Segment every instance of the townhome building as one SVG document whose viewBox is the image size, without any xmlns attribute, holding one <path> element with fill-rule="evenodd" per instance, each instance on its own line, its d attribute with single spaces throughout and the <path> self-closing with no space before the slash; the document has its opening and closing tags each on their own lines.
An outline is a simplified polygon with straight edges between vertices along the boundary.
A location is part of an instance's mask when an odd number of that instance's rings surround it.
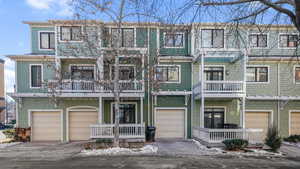
<svg viewBox="0 0 300 169">
<path fill-rule="evenodd" d="M 5 121 L 5 91 L 4 86 L 5 88 L 4 81 L 4 62 L 5 64 L 4 60 L 0 59 L 0 122 L 4 123 Z"/>
<path fill-rule="evenodd" d="M 157 23 L 123 23 L 120 29 L 116 24 L 97 21 L 81 21 L 52 20 L 44 22 L 24 22 L 30 26 L 31 38 L 31 53 L 22 55 L 8 55 L 16 64 L 16 92 L 10 95 L 17 101 L 17 126 L 23 128 L 31 127 L 31 141 L 72 141 L 102 138 L 113 138 L 114 132 L 114 117 L 115 95 L 113 82 L 114 78 L 115 63 L 120 62 L 119 69 L 119 84 L 121 101 L 120 108 L 120 138 L 124 139 L 145 140 L 145 126 L 156 126 L 156 138 L 197 138 L 210 143 L 217 143 L 227 138 L 238 138 L 258 134 L 260 141 L 266 134 L 268 128 L 274 125 L 278 128 L 282 136 L 287 136 L 293 134 L 299 134 L 300 126 L 299 90 L 297 85 L 300 80 L 300 70 L 298 66 L 296 49 L 298 33 L 291 25 L 259 25 L 266 29 L 264 33 L 254 25 L 242 25 L 237 30 L 226 24 L 195 23 L 191 25 L 165 25 Z M 118 42 L 121 46 L 116 55 L 114 48 Z"/>
</svg>

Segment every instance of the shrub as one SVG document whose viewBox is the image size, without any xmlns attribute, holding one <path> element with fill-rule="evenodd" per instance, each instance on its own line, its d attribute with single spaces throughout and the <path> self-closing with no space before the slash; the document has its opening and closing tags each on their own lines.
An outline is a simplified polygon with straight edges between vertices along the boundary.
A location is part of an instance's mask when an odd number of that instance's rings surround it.
<svg viewBox="0 0 300 169">
<path fill-rule="evenodd" d="M 300 142 L 300 135 L 292 135 L 286 138 L 284 138 L 284 141 L 288 142 L 292 142 L 295 143 Z"/>
<path fill-rule="evenodd" d="M 6 129 L 8 130 L 4 130 L 3 132 L 4 136 L 5 134 L 7 138 L 14 138 L 15 134 L 15 129 Z"/>
<path fill-rule="evenodd" d="M 268 130 L 267 136 L 265 140 L 265 144 L 269 146 L 273 152 L 277 152 L 277 150 L 281 147 L 282 141 L 281 137 L 279 136 L 278 131 L 276 126 L 272 126 L 274 127 L 270 127 Z"/>
<path fill-rule="evenodd" d="M 248 141 L 243 139 L 231 139 L 229 140 L 224 140 L 222 143 L 226 146 L 224 147 L 228 150 L 241 150 L 247 147 L 248 145 Z"/>
<path fill-rule="evenodd" d="M 96 143 L 112 143 L 113 142 L 112 139 L 96 139 Z"/>
</svg>

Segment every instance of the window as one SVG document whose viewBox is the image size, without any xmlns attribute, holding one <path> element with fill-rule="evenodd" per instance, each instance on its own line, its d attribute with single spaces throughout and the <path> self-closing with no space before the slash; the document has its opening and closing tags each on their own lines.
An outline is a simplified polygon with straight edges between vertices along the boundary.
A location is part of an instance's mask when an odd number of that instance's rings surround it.
<svg viewBox="0 0 300 169">
<path fill-rule="evenodd" d="M 184 43 L 184 34 L 182 33 L 165 33 L 164 36 L 164 46 L 167 47 L 183 47 Z"/>
<path fill-rule="evenodd" d="M 247 82 L 268 82 L 268 67 L 247 67 Z"/>
<path fill-rule="evenodd" d="M 135 78 L 135 66 L 120 65 L 119 68 L 119 80 L 134 80 Z M 111 80 L 115 79 L 114 78 L 114 66 L 111 66 Z"/>
<path fill-rule="evenodd" d="M 300 83 L 300 67 L 295 67 L 295 81 L 296 83 Z"/>
<path fill-rule="evenodd" d="M 206 108 L 204 114 L 204 127 L 207 128 L 223 128 L 224 126 L 224 109 L 220 108 Z"/>
<path fill-rule="evenodd" d="M 81 27 L 79 26 L 62 26 L 61 29 L 61 40 L 64 41 L 81 41 Z"/>
<path fill-rule="evenodd" d="M 219 81 L 224 80 L 224 67 L 205 67 L 204 72 L 206 79 L 206 80 L 211 81 Z"/>
<path fill-rule="evenodd" d="M 79 66 L 71 66 L 71 79 L 74 80 L 94 80 L 94 66 L 81 66 L 77 65 Z"/>
<path fill-rule="evenodd" d="M 224 48 L 224 30 L 222 29 L 204 29 L 202 30 L 201 31 L 201 47 L 204 48 Z"/>
<path fill-rule="evenodd" d="M 54 49 L 55 47 L 55 36 L 54 32 L 40 32 L 40 49 Z"/>
<path fill-rule="evenodd" d="M 156 80 L 163 82 L 176 82 L 174 83 L 180 82 L 180 70 L 179 66 L 157 66 L 156 69 Z"/>
<path fill-rule="evenodd" d="M 31 88 L 38 88 L 42 87 L 42 65 L 31 65 L 30 68 L 30 80 Z"/>
<path fill-rule="evenodd" d="M 136 122 L 136 104 L 119 104 L 120 116 L 120 124 L 131 124 Z M 115 104 L 113 104 L 113 115 L 112 113 L 113 118 L 112 118 L 114 123 L 115 121 Z"/>
<path fill-rule="evenodd" d="M 279 45 L 281 48 L 296 47 L 297 47 L 299 36 L 297 35 L 291 35 L 285 34 L 287 35 L 280 35 L 279 40 Z"/>
<path fill-rule="evenodd" d="M 250 47 L 260 47 L 262 48 L 267 47 L 267 35 L 261 34 L 254 34 L 249 36 L 250 43 Z"/>
<path fill-rule="evenodd" d="M 113 28 L 112 30 L 111 28 L 112 40 L 112 47 L 117 47 L 117 43 L 119 40 L 121 47 L 125 47 L 132 48 L 134 47 L 134 29 L 132 28 L 122 28 L 120 33 L 120 39 L 118 39 L 118 30 L 117 28 Z"/>
</svg>

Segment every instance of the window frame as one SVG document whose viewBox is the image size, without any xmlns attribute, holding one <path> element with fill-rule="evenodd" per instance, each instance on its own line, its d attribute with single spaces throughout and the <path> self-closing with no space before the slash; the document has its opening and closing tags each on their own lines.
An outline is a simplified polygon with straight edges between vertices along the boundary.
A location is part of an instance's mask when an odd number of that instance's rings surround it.
<svg viewBox="0 0 300 169">
<path fill-rule="evenodd" d="M 284 47 L 280 46 L 280 37 L 283 36 L 289 36 L 287 37 L 292 36 L 298 36 L 299 39 L 300 37 L 300 35 L 297 33 L 279 33 L 278 36 L 278 48 L 281 49 L 293 49 L 297 48 L 297 47 L 300 43 L 298 42 L 297 41 L 297 46 L 295 47 Z M 288 41 L 287 44 L 289 41 L 288 39 Z"/>
<path fill-rule="evenodd" d="M 136 28 L 134 27 L 124 27 L 120 28 L 122 32 L 121 33 L 122 42 L 121 43 L 121 48 L 136 48 Z M 126 29 L 132 29 L 133 31 L 133 47 L 124 47 L 124 32 L 123 30 Z M 112 31 L 114 29 L 119 29 L 115 27 L 109 27 L 109 32 L 111 37 L 109 39 L 109 47 L 113 48 L 112 45 L 113 47 L 112 43 L 113 45 L 113 40 L 112 36 L 113 38 Z"/>
<path fill-rule="evenodd" d="M 249 84 L 269 84 L 270 82 L 270 66 L 268 65 L 247 65 L 246 70 L 246 76 L 245 74 L 246 78 L 246 83 Z M 267 68 L 267 81 L 259 82 L 261 81 L 248 81 L 247 78 L 247 69 L 250 68 L 256 68 L 254 69 L 261 68 Z M 256 75 L 255 73 L 255 78 L 257 78 Z"/>
<path fill-rule="evenodd" d="M 205 107 L 206 110 L 209 109 L 213 110 L 218 109 L 222 109 L 223 111 L 223 116 L 224 114 L 223 118 L 224 116 L 223 120 L 223 124 L 226 124 L 227 122 L 227 117 L 226 119 L 227 115 L 227 110 L 226 106 L 209 106 Z M 205 109 L 204 112 L 205 114 Z M 207 112 L 209 112 L 208 110 Z M 205 124 L 205 121 L 204 122 Z"/>
<path fill-rule="evenodd" d="M 176 84 L 181 84 L 181 65 L 163 65 L 159 64 L 155 66 L 155 77 L 154 79 L 160 83 L 166 83 L 173 84 L 171 83 Z M 178 69 L 178 81 L 158 81 L 157 78 L 157 67 L 168 67 L 166 68 L 171 67 L 177 67 Z M 167 73 L 169 73 L 168 71 Z"/>
<path fill-rule="evenodd" d="M 43 87 L 43 80 L 44 82 L 43 75 L 43 64 L 30 64 L 29 67 L 29 83 L 30 89 L 39 89 Z M 32 66 L 40 66 L 41 68 L 41 86 L 37 87 L 32 86 Z"/>
<path fill-rule="evenodd" d="M 300 68 L 300 65 L 294 65 L 293 70 L 293 80 L 294 84 L 300 84 L 300 79 L 298 83 L 296 80 L 296 68 Z"/>
<path fill-rule="evenodd" d="M 225 81 L 226 79 L 226 66 L 224 65 L 205 65 L 204 68 L 204 72 L 203 72 L 205 77 L 204 77 L 206 80 L 205 72 L 205 68 L 209 68 L 214 67 L 212 68 L 216 67 L 220 68 L 221 66 L 223 69 L 223 80 L 221 81 Z M 199 76 L 201 80 L 201 75 L 199 75 Z M 201 73 L 201 70 L 200 71 Z"/>
<path fill-rule="evenodd" d="M 185 48 L 185 32 L 173 32 L 175 33 L 171 32 L 163 32 L 163 48 Z M 174 46 L 166 46 L 166 35 L 168 34 L 172 34 L 173 36 L 177 35 L 181 35 L 182 37 L 182 46 L 175 46 L 175 40 L 174 38 L 173 40 L 173 44 Z"/>
<path fill-rule="evenodd" d="M 138 115 L 137 117 L 138 106 L 137 102 L 121 102 L 118 104 L 130 104 L 135 105 L 135 123 L 134 123 L 132 124 L 136 124 L 138 123 Z M 114 109 L 114 106 L 116 102 L 111 102 L 111 111 L 110 109 L 111 116 L 110 120 L 111 124 L 115 124 L 113 123 L 114 121 L 114 115 L 113 117 L 114 111 L 113 113 Z M 133 123 L 125 123 L 126 124 L 131 124 Z"/>
<path fill-rule="evenodd" d="M 220 29 L 210 28 L 205 28 L 200 30 L 201 32 L 200 31 L 201 36 L 200 41 L 200 48 L 209 49 L 224 49 L 225 47 L 225 29 L 221 28 L 222 29 L 218 28 Z M 213 39 L 213 34 L 214 30 L 221 30 L 223 32 L 222 41 L 222 47 L 213 47 L 214 37 Z M 203 31 L 206 31 L 209 30 L 211 34 L 211 38 L 210 41 L 211 39 L 210 45 L 211 43 L 212 47 L 203 47 L 202 38 L 203 40 Z"/>
<path fill-rule="evenodd" d="M 70 64 L 69 66 L 69 70 L 70 76 L 69 80 L 76 81 L 78 81 L 73 79 L 72 78 L 72 66 L 88 66 L 93 67 L 94 77 L 93 81 L 94 80 L 98 79 L 95 77 L 97 77 L 96 70 L 96 65 L 94 64 Z M 80 79 L 83 80 L 85 79 Z"/>
<path fill-rule="evenodd" d="M 56 46 L 56 36 L 55 31 L 38 31 L 38 42 L 39 50 L 42 51 L 51 51 L 55 50 Z M 54 33 L 54 48 L 46 48 L 42 48 L 41 42 L 42 44 L 41 34 L 43 33 Z M 50 47 L 50 37 L 49 39 L 49 47 Z"/>
<path fill-rule="evenodd" d="M 248 43 L 250 48 L 255 49 L 265 49 L 269 47 L 269 33 L 250 33 L 248 36 Z M 266 45 L 267 46 L 263 47 L 258 46 L 259 39 L 258 36 L 266 36 L 267 40 L 266 41 Z M 250 37 L 252 36 L 256 36 L 257 38 L 256 43 L 258 44 L 255 46 L 251 46 L 251 39 Z"/>
<path fill-rule="evenodd" d="M 63 40 L 62 37 L 62 28 L 64 27 L 68 27 L 70 28 L 75 27 L 79 27 L 80 29 L 81 36 L 83 34 L 83 27 L 79 25 L 73 26 L 75 25 L 61 25 L 63 26 L 59 26 L 59 33 L 60 31 L 59 37 L 59 41 L 62 42 L 83 42 L 83 38 L 81 37 L 80 40 L 73 40 L 72 37 L 72 29 L 70 29 L 70 40 Z"/>
<path fill-rule="evenodd" d="M 133 67 L 134 69 L 134 79 L 133 80 L 137 80 L 137 76 L 136 78 L 137 74 L 136 69 L 136 65 L 132 64 L 119 64 L 119 68 L 122 67 Z M 113 74 L 112 69 L 114 65 L 115 64 L 110 64 L 109 67 L 110 71 L 109 72 L 109 79 L 112 80 L 113 80 L 112 77 L 112 72 Z M 128 82 L 133 81 L 131 80 L 118 80 L 122 82 L 123 81 L 124 82 Z M 119 70 L 120 72 L 120 69 Z"/>
</svg>

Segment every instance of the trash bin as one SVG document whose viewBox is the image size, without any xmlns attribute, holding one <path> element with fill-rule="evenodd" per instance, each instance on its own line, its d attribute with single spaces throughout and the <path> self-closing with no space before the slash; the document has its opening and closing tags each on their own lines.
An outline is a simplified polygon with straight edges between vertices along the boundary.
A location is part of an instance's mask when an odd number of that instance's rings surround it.
<svg viewBox="0 0 300 169">
<path fill-rule="evenodd" d="M 148 126 L 146 130 L 146 141 L 149 141 L 154 142 L 155 140 L 155 133 L 156 127 L 152 126 Z"/>
</svg>

